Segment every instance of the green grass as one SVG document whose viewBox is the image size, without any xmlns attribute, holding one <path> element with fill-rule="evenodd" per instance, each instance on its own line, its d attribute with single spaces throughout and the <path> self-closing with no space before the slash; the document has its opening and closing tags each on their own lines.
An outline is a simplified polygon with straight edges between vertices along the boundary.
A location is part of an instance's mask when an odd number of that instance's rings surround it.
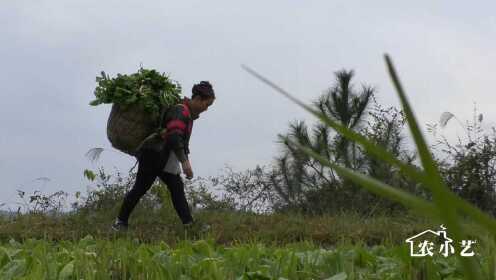
<svg viewBox="0 0 496 280">
<path fill-rule="evenodd" d="M 21 243 L 12 240 L 0 245 L 0 279 L 334 279 L 463 279 L 456 257 L 439 257 L 419 259 L 410 259 L 408 249 L 403 246 L 386 247 L 382 246 L 365 247 L 361 245 L 342 245 L 333 249 L 323 249 L 310 242 L 302 242 L 282 247 L 271 247 L 256 242 L 232 246 L 220 246 L 212 240 L 184 241 L 177 244 L 174 248 L 163 242 L 145 244 L 128 239 L 101 240 L 88 236 L 76 242 L 69 241 L 53 242 L 29 239 Z"/>
<path fill-rule="evenodd" d="M 40 215 L 26 215 L 0 221 L 0 279 L 463 279 L 464 274 L 459 261 L 454 255 L 445 258 L 437 254 L 432 258 L 411 258 L 405 239 L 429 228 L 436 229 L 439 225 L 422 218 L 409 215 L 364 217 L 350 213 L 338 215 L 308 216 L 297 214 L 285 214 L 263 215 L 207 211 L 197 215 L 214 227 L 207 233 L 185 233 L 177 220 L 171 224 L 157 223 L 154 217 L 135 217 L 134 228 L 127 233 L 117 234 L 109 230 L 110 220 L 93 224 L 83 222 L 80 216 L 63 216 L 56 218 Z M 485 243 L 479 243 L 475 249 L 479 257 L 480 267 L 488 273 L 492 248 Z M 473 227 L 471 223 L 464 221 L 465 227 Z"/>
<path fill-rule="evenodd" d="M 343 242 L 354 244 L 359 243 L 370 245 L 386 244 L 399 245 L 403 243 L 405 239 L 428 228 L 437 228 L 438 224 L 430 222 L 425 219 L 406 214 L 399 215 L 395 217 L 387 216 L 364 217 L 351 213 L 345 213 L 338 215 L 309 216 L 298 214 L 275 214 L 269 215 L 216 211 L 207 211 L 195 214 L 197 218 L 211 225 L 213 229 L 207 234 L 219 245 L 229 245 L 255 241 L 268 245 L 277 245 L 282 246 L 293 242 L 310 241 L 320 246 L 328 248 Z M 12 238 L 21 242 L 30 238 L 56 241 L 65 240 L 77 241 L 88 235 L 93 235 L 96 239 L 113 240 L 118 237 L 109 229 L 113 219 L 97 213 L 90 217 L 79 215 L 65 215 L 54 218 L 49 216 L 32 214 L 18 216 L 17 218 L 0 220 L 0 238 L 4 243 Z M 131 228 L 126 237 L 148 243 L 162 241 L 172 245 L 184 240 L 205 238 L 205 234 L 193 233 L 186 233 L 175 213 L 171 209 L 169 218 L 155 214 L 149 215 L 137 215 L 133 216 Z"/>
</svg>

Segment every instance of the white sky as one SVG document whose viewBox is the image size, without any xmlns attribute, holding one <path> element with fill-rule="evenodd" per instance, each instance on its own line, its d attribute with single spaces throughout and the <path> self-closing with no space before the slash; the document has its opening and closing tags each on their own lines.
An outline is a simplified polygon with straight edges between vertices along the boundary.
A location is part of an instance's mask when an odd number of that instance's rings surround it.
<svg viewBox="0 0 496 280">
<path fill-rule="evenodd" d="M 72 194 L 78 191 L 85 192 L 88 182 L 83 179 L 83 170 L 103 166 L 110 172 L 114 167 L 125 173 L 134 163 L 133 158 L 111 149 L 104 130 L 111 105 L 89 106 L 96 85 L 95 78 L 103 70 L 110 74 L 135 72 L 140 65 L 168 73 L 183 86 L 185 96 L 189 96 L 192 85 L 202 80 L 210 80 L 218 97 L 216 103 L 195 124 L 191 144 L 191 157 L 195 175 L 214 176 L 227 164 L 241 170 L 269 163 L 277 154 L 276 134 L 285 132 L 290 121 L 310 118 L 306 113 L 242 70 L 239 65 L 246 64 L 285 88 L 304 101 L 311 102 L 334 82 L 334 72 L 344 68 L 356 70 L 355 85 L 364 83 L 377 87 L 380 104 L 397 105 L 397 100 L 385 69 L 383 54 L 388 52 L 392 57 L 421 124 L 436 122 L 443 111 L 450 111 L 462 120 L 471 118 L 474 101 L 484 117 L 485 126 L 491 126 L 495 118 L 493 90 L 496 38 L 495 1 L 400 1 L 257 1 L 66 1 L 46 0 L 30 1 L 3 1 L 0 10 L 0 55 L 2 62 L 0 73 L 0 174 L 2 182 L 0 201 L 11 204 L 16 201 L 16 188 L 31 192 L 37 188 L 47 192 L 63 190 Z M 91 147 L 102 147 L 107 150 L 96 165 L 92 165 L 84 155 Z M 451 137 L 461 133 L 455 122 L 444 131 Z M 44 183 L 34 179 L 47 176 L 52 181 Z"/>
</svg>

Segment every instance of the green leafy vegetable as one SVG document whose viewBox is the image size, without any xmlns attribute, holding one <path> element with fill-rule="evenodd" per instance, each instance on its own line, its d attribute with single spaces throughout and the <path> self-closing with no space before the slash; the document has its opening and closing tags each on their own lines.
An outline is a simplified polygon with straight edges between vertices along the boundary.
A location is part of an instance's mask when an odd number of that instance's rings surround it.
<svg viewBox="0 0 496 280">
<path fill-rule="evenodd" d="M 140 68 L 137 73 L 129 75 L 117 74 L 117 77 L 111 78 L 103 70 L 100 77 L 96 77 L 97 86 L 94 92 L 96 99 L 88 103 L 92 106 L 96 106 L 103 103 L 106 104 L 113 103 L 125 106 L 136 104 L 142 105 L 147 112 L 153 114 L 159 114 L 161 109 L 165 106 L 170 106 L 178 103 L 180 99 L 181 87 L 179 83 L 170 79 L 165 73 L 161 74 L 155 70 Z"/>
</svg>

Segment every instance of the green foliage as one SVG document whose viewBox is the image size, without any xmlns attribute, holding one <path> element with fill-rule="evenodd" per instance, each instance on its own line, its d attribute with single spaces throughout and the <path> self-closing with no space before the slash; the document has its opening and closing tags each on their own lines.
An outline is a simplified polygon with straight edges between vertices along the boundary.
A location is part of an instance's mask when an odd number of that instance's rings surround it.
<svg viewBox="0 0 496 280">
<path fill-rule="evenodd" d="M 86 178 L 91 181 L 94 181 L 96 177 L 96 176 L 93 171 L 86 169 L 85 169 L 83 173 L 85 178 Z"/>
<path fill-rule="evenodd" d="M 363 86 L 362 91 L 356 91 L 351 82 L 354 75 L 353 71 L 342 70 L 335 73 L 336 77 L 336 84 L 329 89 L 314 104 L 322 114 L 334 119 L 344 126 L 352 130 L 357 130 L 362 123 L 365 117 L 365 113 L 368 108 L 375 91 L 371 86 Z M 321 127 L 316 129 L 316 139 L 319 141 L 324 141 L 324 143 L 316 143 L 318 147 L 329 149 L 330 146 L 334 147 L 335 159 L 348 167 L 354 168 L 358 160 L 356 152 L 356 147 L 346 138 L 339 135 L 335 136 L 331 145 L 326 146 L 328 139 L 323 139 L 328 133 L 322 134 L 323 128 Z"/>
<path fill-rule="evenodd" d="M 161 109 L 178 103 L 180 98 L 181 90 L 180 84 L 170 79 L 165 73 L 161 74 L 155 70 L 140 68 L 137 73 L 126 75 L 119 74 L 114 78 L 110 78 L 105 72 L 101 71 L 101 76 L 96 78 L 97 86 L 94 92 L 96 99 L 90 102 L 90 105 L 95 106 L 104 103 L 106 104 L 111 103 L 119 104 L 125 106 L 133 104 L 141 104 L 148 113 L 155 114 L 159 114 Z"/>
<path fill-rule="evenodd" d="M 271 177 L 273 187 L 285 202 L 287 207 L 301 209 L 307 212 L 319 213 L 340 211 L 344 207 L 350 209 L 350 196 L 355 196 L 355 192 L 347 181 L 340 178 L 331 170 L 327 169 L 321 164 L 296 148 L 292 143 L 298 143 L 305 146 L 312 147 L 320 154 L 332 161 L 341 163 L 348 167 L 358 169 L 362 168 L 363 159 L 357 146 L 346 138 L 339 134 L 332 135 L 332 131 L 321 123 L 316 124 L 310 132 L 305 122 L 300 121 L 290 124 L 289 133 L 278 136 L 285 152 L 276 161 L 276 167 Z M 313 103 L 315 109 L 346 127 L 353 130 L 358 130 L 362 124 L 365 117 L 365 113 L 374 91 L 371 87 L 363 87 L 361 91 L 356 91 L 353 86 L 352 79 L 354 75 L 353 71 L 342 70 L 335 73 L 336 79 L 335 85 L 330 88 Z"/>
<path fill-rule="evenodd" d="M 220 187 L 224 194 L 224 201 L 230 201 L 233 208 L 243 212 L 268 213 L 272 212 L 276 206 L 280 203 L 280 199 L 272 186 L 271 178 L 271 174 L 266 166 L 257 166 L 256 168 L 243 171 L 242 172 L 233 170 L 231 167 L 226 167 L 223 173 L 219 176 L 211 179 L 212 183 L 212 187 Z"/>
<path fill-rule="evenodd" d="M 446 182 L 450 189 L 463 198 L 478 206 L 478 207 L 486 212 L 496 216 L 496 131 L 493 126 L 491 133 L 489 133 L 482 128 L 482 116 L 474 107 L 473 118 L 471 122 L 467 121 L 467 126 L 463 125 L 460 121 L 458 122 L 465 131 L 465 135 L 458 138 L 456 145 L 451 144 L 444 136 L 437 136 L 437 125 L 429 125 L 429 129 L 432 134 L 437 137 L 437 143 L 433 146 L 436 150 L 440 151 L 443 158 L 439 160 L 440 164 L 440 170 Z M 446 112 L 452 115 L 448 115 L 456 118 L 453 114 Z"/>
<path fill-rule="evenodd" d="M 185 190 L 186 196 L 193 209 L 215 210 L 228 211 L 236 211 L 236 206 L 232 198 L 226 196 L 220 197 L 218 195 L 214 195 L 210 189 L 211 187 L 215 186 L 216 179 L 207 179 L 200 177 L 198 177 L 190 181 L 187 181 L 185 185 Z"/>
<path fill-rule="evenodd" d="M 366 248 L 361 245 L 341 245 L 333 249 L 318 248 L 310 243 L 300 243 L 289 246 L 276 248 L 257 243 L 250 243 L 227 247 L 217 246 L 212 239 L 180 242 L 175 248 L 163 242 L 152 244 L 143 244 L 128 239 L 100 240 L 89 235 L 78 241 L 53 243 L 47 241 L 30 239 L 21 244 L 13 241 L 0 245 L 0 279 L 175 279 L 293 279 L 326 279 L 333 280 L 356 279 L 466 279 L 458 268 L 458 260 L 453 257 L 446 258 L 438 257 L 419 260 L 411 259 L 404 261 L 408 254 L 403 248 L 378 246 Z"/>
<path fill-rule="evenodd" d="M 287 133 L 279 136 L 283 151 L 283 155 L 277 158 L 275 167 L 270 175 L 270 185 L 282 199 L 275 208 L 279 211 L 293 209 L 311 213 L 336 213 L 342 211 L 357 211 L 367 215 L 372 215 L 383 212 L 395 212 L 403 209 L 398 203 L 392 202 L 365 191 L 357 185 L 303 152 L 291 143 L 309 147 L 329 161 L 369 175 L 377 179 L 391 183 L 401 188 L 417 192 L 416 185 L 403 176 L 389 163 L 378 160 L 361 147 L 321 121 L 310 128 L 302 120 L 291 124 Z M 402 112 L 394 108 L 384 108 L 374 99 L 374 90 L 370 87 L 364 86 L 358 92 L 352 83 L 353 71 L 343 71 L 336 72 L 336 83 L 314 102 L 312 108 L 344 127 L 362 135 L 411 164 L 414 158 L 407 150 L 403 140 L 402 131 L 406 122 Z"/>
<path fill-rule="evenodd" d="M 470 234 L 483 237 L 483 232 L 461 226 L 461 214 L 468 216 L 476 222 L 479 229 L 484 227 L 491 240 L 488 245 L 493 245 L 496 237 L 496 220 L 485 214 L 471 204 L 461 199 L 448 189 L 442 177 L 420 130 L 412 109 L 408 101 L 389 56 L 384 56 L 389 73 L 398 95 L 409 127 L 417 148 L 423 170 L 418 170 L 398 159 L 389 151 L 360 135 L 295 98 L 290 94 L 249 68 L 245 67 L 247 71 L 279 92 L 318 118 L 329 126 L 337 130 L 350 140 L 355 141 L 380 160 L 393 164 L 407 176 L 421 184 L 424 188 L 432 194 L 432 202 L 399 189 L 373 178 L 330 161 L 315 151 L 310 147 L 295 143 L 296 146 L 309 156 L 319 161 L 328 167 L 335 170 L 340 176 L 345 177 L 366 189 L 377 194 L 398 202 L 422 214 L 446 225 L 450 230 L 456 243 L 456 247 L 459 248 L 459 242 Z M 464 276 L 468 279 L 494 279 L 494 271 L 482 276 L 477 257 L 471 258 L 458 257 Z"/>
<path fill-rule="evenodd" d="M 49 194 L 44 193 L 38 190 L 33 191 L 32 195 L 26 195 L 25 191 L 18 190 L 18 196 L 22 201 L 22 207 L 18 207 L 18 212 L 20 212 L 21 208 L 24 208 L 24 212 L 35 214 L 45 214 L 56 215 L 60 214 L 63 210 L 64 204 L 68 194 L 63 191 L 59 191 Z"/>
</svg>

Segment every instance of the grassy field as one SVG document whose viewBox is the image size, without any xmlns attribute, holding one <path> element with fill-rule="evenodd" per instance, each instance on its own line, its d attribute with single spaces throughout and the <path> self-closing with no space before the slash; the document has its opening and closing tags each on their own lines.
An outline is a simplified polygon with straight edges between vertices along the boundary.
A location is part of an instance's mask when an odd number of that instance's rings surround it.
<svg viewBox="0 0 496 280">
<path fill-rule="evenodd" d="M 405 241 L 408 237 L 425 230 L 439 226 L 411 216 L 391 217 L 362 217 L 351 214 L 332 216 L 309 217 L 293 214 L 264 215 L 218 212 L 210 211 L 196 215 L 213 226 L 209 232 L 186 232 L 177 221 L 159 223 L 151 217 L 147 219 L 137 217 L 133 228 L 127 232 L 117 234 L 109 230 L 111 220 L 105 221 L 96 219 L 94 224 L 87 222 L 79 216 L 64 215 L 56 218 L 43 215 L 24 215 L 13 218 L 4 218 L 0 224 L 0 279 L 334 279 L 464 279 L 458 260 L 453 255 L 447 258 L 437 255 L 433 257 L 413 258 L 409 256 L 409 248 Z M 475 251 L 479 254 L 482 270 L 488 273 L 490 268 L 488 257 L 491 253 L 489 248 L 478 247 Z"/>
<path fill-rule="evenodd" d="M 348 213 L 339 215 L 309 216 L 298 214 L 278 214 L 266 215 L 247 213 L 220 211 L 204 211 L 195 213 L 195 217 L 200 221 L 211 225 L 210 237 L 218 244 L 229 245 L 235 242 L 261 242 L 268 245 L 282 245 L 293 242 L 306 241 L 311 241 L 322 247 L 331 247 L 342 242 L 372 245 L 387 244 L 398 245 L 404 243 L 405 239 L 428 228 L 436 228 L 440 226 L 411 215 L 393 217 L 383 216 L 366 217 Z M 21 215 L 14 218 L 6 218 L 0 219 L 0 240 L 7 241 L 13 239 L 21 241 L 32 238 L 55 241 L 62 240 L 78 241 L 88 235 L 101 239 L 111 240 L 115 238 L 115 234 L 109 229 L 114 216 L 101 213 L 93 215 L 77 213 L 61 215 L 56 217 L 38 214 Z M 180 239 L 200 238 L 196 234 L 190 233 L 188 237 L 173 209 L 166 212 L 159 210 L 153 213 L 147 213 L 138 207 L 131 220 L 131 226 L 126 236 L 132 239 L 137 239 L 143 242 L 158 242 L 163 241 L 173 245 Z"/>
<path fill-rule="evenodd" d="M 445 258 L 441 257 L 418 259 L 409 258 L 409 252 L 404 246 L 394 247 L 377 246 L 365 247 L 358 245 L 342 245 L 332 249 L 322 249 L 309 242 L 301 243 L 275 248 L 256 243 L 233 246 L 218 246 L 211 240 L 185 241 L 172 248 L 167 243 L 145 244 L 127 239 L 101 240 L 88 236 L 77 242 L 64 241 L 55 243 L 41 240 L 26 240 L 23 244 L 13 241 L 3 244 L 0 248 L 0 279 L 334 279 L 462 279 L 454 257 Z"/>
</svg>

